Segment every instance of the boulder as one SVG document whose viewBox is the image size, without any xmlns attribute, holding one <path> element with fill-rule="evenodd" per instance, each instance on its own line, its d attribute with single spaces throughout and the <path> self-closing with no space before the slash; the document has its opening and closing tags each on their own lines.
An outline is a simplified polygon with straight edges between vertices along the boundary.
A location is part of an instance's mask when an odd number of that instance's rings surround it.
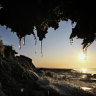
<svg viewBox="0 0 96 96">
<path fill-rule="evenodd" d="M 13 60 L 9 58 L 6 58 L 0 57 L 0 96 L 7 96 L 5 95 L 12 96 L 28 96 L 26 95 L 21 95 L 26 92 L 27 95 L 28 93 L 27 91 L 30 90 L 37 90 L 38 88 L 37 84 L 35 83 L 39 78 L 38 74 L 35 71 L 36 69 L 32 62 L 32 59 L 31 59 L 27 57 L 22 55 L 23 56 L 19 55 L 21 56 L 17 56 L 13 58 Z M 29 93 L 31 94 L 33 93 L 30 91 Z M 2 91 L 1 89 L 2 87 Z"/>
</svg>

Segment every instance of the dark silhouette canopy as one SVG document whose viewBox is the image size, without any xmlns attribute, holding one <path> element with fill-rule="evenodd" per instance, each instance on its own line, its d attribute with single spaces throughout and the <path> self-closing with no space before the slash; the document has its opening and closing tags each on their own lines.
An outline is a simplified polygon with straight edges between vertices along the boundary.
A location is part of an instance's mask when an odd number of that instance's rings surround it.
<svg viewBox="0 0 96 96">
<path fill-rule="evenodd" d="M 3 8 L 0 9 L 0 24 L 10 28 L 12 32 L 16 32 L 18 37 L 21 39 L 23 37 L 25 37 L 25 35 L 29 35 L 32 34 L 35 36 L 34 32 L 34 28 L 36 28 L 37 32 L 37 36 L 38 36 L 40 41 L 42 41 L 45 36 L 47 32 L 48 34 L 48 28 L 51 27 L 55 29 L 56 29 L 59 27 L 58 25 L 61 20 L 63 21 L 63 20 L 67 21 L 69 19 L 73 22 L 71 23 L 77 22 L 76 26 L 72 30 L 72 34 L 71 32 L 70 39 L 71 39 L 75 37 L 82 39 L 83 39 L 82 46 L 83 44 L 83 50 L 85 47 L 85 49 L 95 40 L 96 36 L 96 13 L 95 0 L 93 3 L 91 0 L 87 0 L 87 2 L 80 0 L 74 1 L 76 0 L 30 0 L 32 1 L 24 0 L 0 0 L 0 3 Z"/>
</svg>

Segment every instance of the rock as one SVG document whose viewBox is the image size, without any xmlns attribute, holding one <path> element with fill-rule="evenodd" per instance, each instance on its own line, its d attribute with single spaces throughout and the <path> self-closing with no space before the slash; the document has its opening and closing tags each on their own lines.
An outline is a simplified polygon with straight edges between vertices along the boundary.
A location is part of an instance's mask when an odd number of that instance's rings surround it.
<svg viewBox="0 0 96 96">
<path fill-rule="evenodd" d="M 3 57 L 2 53 L 0 56 L 0 96 L 57 96 L 56 93 L 57 95 L 56 91 L 53 91 L 52 89 L 41 86 L 42 85 L 46 86 L 45 85 L 46 81 L 43 81 L 43 82 L 39 84 L 40 83 L 37 83 L 40 78 L 38 74 L 36 73 L 38 73 L 36 68 L 32 62 L 32 61 L 33 60 L 28 57 L 22 55 L 18 56 L 15 56 L 15 53 L 13 55 L 13 51 L 16 52 L 12 49 L 12 46 L 6 46 L 3 53 L 5 54 L 3 55 L 7 55 Z M 52 75 L 50 74 L 46 74 L 50 76 Z M 2 51 L 1 49 L 0 53 Z"/>
<path fill-rule="evenodd" d="M 32 94 L 32 90 L 38 90 L 36 89 L 38 89 L 38 85 L 35 83 L 39 78 L 38 74 L 35 71 L 36 69 L 32 62 L 32 59 L 29 58 L 25 56 L 21 55 L 10 59 L 11 58 L 6 58 L 0 57 L 0 96 L 7 96 L 4 94 L 7 94 L 9 96 L 21 96 L 23 92 L 24 94 L 26 91 L 26 95 L 22 95 L 25 96 L 27 96 L 28 92 L 28 90 L 31 90 L 29 93 Z M 2 86 L 1 85 L 2 83 Z M 1 89 L 2 88 L 2 91 Z M 2 94 L 4 95 L 1 95 Z"/>
<path fill-rule="evenodd" d="M 50 72 L 46 72 L 45 75 L 52 78 L 54 74 L 55 73 Z"/>
<path fill-rule="evenodd" d="M 93 77 L 96 78 L 96 74 L 94 74 Z"/>
<path fill-rule="evenodd" d="M 32 70 L 36 70 L 36 68 L 32 62 L 32 59 L 29 58 L 25 56 L 21 55 L 20 56 L 16 56 L 17 63 L 19 63 L 23 66 Z"/>
<path fill-rule="evenodd" d="M 32 96 L 46 96 L 46 93 L 42 90 L 43 91 L 35 90 L 33 91 L 32 92 Z"/>
<path fill-rule="evenodd" d="M 20 55 L 20 57 L 25 59 L 27 61 L 32 62 L 32 58 L 31 60 L 30 58 L 23 55 Z"/>
<path fill-rule="evenodd" d="M 2 88 L 1 81 L 0 83 L 0 90 Z"/>
<path fill-rule="evenodd" d="M 4 92 L 0 89 L 0 96 L 7 96 Z"/>
</svg>

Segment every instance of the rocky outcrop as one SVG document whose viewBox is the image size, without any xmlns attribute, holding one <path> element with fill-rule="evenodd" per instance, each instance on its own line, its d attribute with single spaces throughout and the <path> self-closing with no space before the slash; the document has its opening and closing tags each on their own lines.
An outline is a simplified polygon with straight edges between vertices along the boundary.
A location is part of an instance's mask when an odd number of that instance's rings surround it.
<svg viewBox="0 0 96 96">
<path fill-rule="evenodd" d="M 18 53 L 14 50 L 13 51 L 13 47 L 8 45 L 4 45 L 1 39 L 0 41 L 0 96 L 49 96 L 49 92 L 50 92 L 50 96 L 59 96 L 59 92 L 58 94 L 55 90 L 53 92 L 50 87 L 50 91 L 48 88 L 45 88 L 41 86 L 43 84 L 39 84 L 38 81 L 40 78 L 38 74 L 39 71 L 36 68 L 32 62 L 32 58 L 31 60 L 30 58 L 23 55 L 17 56 L 14 55 Z"/>
<path fill-rule="evenodd" d="M 4 57 L 0 56 L 0 96 L 59 96 L 59 93 L 54 90 L 54 92 L 52 88 L 47 88 L 40 86 L 43 85 L 38 83 L 39 77 L 37 73 L 36 74 L 37 70 L 36 68 L 33 64 L 32 61 L 33 60 L 25 56 L 21 55 L 20 56 L 16 56 L 11 58 L 2 58 Z"/>
<path fill-rule="evenodd" d="M 17 53 L 13 48 L 12 46 L 8 45 L 4 45 L 2 40 L 0 40 L 0 56 L 4 57 L 5 58 L 15 57 L 15 53 L 16 55 Z"/>
<path fill-rule="evenodd" d="M 3 92 L 9 96 L 19 96 L 17 95 L 21 94 L 21 89 L 24 88 L 25 90 L 25 85 L 28 84 L 30 83 L 28 82 L 32 82 L 33 85 L 34 81 L 38 79 L 38 77 L 34 74 L 35 68 L 35 66 L 31 63 L 33 62 L 29 62 L 32 60 L 29 61 L 24 58 L 20 56 L 16 56 L 18 57 L 15 57 L 12 59 L 13 58 L 9 59 L 0 57 L 0 80 L 2 87 Z M 2 92 L 1 89 L 0 91 Z"/>
</svg>

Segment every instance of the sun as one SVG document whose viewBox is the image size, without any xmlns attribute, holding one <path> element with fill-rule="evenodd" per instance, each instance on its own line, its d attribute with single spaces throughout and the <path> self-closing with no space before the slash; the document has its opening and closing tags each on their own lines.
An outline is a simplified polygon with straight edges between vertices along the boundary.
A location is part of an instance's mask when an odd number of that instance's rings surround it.
<svg viewBox="0 0 96 96">
<path fill-rule="evenodd" d="M 86 58 L 85 53 L 84 55 L 83 53 L 79 55 L 79 59 L 81 60 L 85 60 Z"/>
</svg>

